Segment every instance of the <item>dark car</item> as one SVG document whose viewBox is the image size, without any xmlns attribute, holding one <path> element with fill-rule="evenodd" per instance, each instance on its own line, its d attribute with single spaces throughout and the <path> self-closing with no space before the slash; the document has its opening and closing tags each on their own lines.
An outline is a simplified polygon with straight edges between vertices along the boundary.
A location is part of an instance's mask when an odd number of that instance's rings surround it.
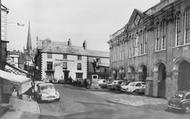
<svg viewBox="0 0 190 119">
<path fill-rule="evenodd" d="M 168 102 L 168 109 L 172 109 L 181 110 L 186 112 L 190 112 L 190 92 L 186 91 L 180 91 L 176 92 L 176 93 Z"/>
<path fill-rule="evenodd" d="M 107 87 L 108 88 L 112 90 L 120 90 L 122 82 L 124 81 L 122 80 L 114 80 L 114 81 L 108 84 Z"/>
</svg>

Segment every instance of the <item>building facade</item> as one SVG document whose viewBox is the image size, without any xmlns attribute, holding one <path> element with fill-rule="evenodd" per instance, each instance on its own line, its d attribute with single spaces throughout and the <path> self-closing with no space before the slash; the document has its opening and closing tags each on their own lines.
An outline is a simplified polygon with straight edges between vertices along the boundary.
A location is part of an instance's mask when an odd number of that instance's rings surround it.
<svg viewBox="0 0 190 119">
<path fill-rule="evenodd" d="M 0 69 L 4 69 L 5 65 L 3 62 L 6 62 L 7 48 L 7 42 L 8 44 L 7 37 L 7 17 L 9 10 L 3 5 L 1 5 L 1 33 L 0 48 L 0 61 L 1 61 L 0 65 Z"/>
<path fill-rule="evenodd" d="M 161 0 L 158 4 L 143 12 L 136 9 L 133 12 L 127 24 L 123 28 L 119 30 L 115 33 L 110 36 L 110 40 L 108 42 L 110 46 L 110 60 L 112 72 L 112 77 L 119 77 L 121 73 L 125 76 L 122 76 L 127 80 L 140 80 L 146 82 L 146 95 L 158 97 L 162 97 L 167 98 L 171 96 L 178 90 L 190 90 L 190 81 L 188 77 L 190 76 L 190 16 L 190 0 Z"/>
<path fill-rule="evenodd" d="M 89 57 L 97 58 L 101 58 L 104 57 L 108 59 L 109 59 L 109 56 L 107 52 L 96 51 L 92 50 L 87 50 L 87 45 L 85 41 L 82 46 L 75 46 L 71 44 L 71 40 L 70 39 L 66 42 L 54 42 L 50 40 L 46 39 L 47 40 L 38 40 L 37 43 L 38 48 L 37 53 L 35 59 L 35 63 L 39 70 L 40 74 L 37 74 L 40 76 L 40 80 L 49 80 L 47 81 L 53 80 L 66 79 L 71 78 L 74 80 L 80 79 L 84 79 L 88 77 L 88 74 L 89 70 L 88 66 Z"/>
<path fill-rule="evenodd" d="M 1 4 L 0 8 L 1 6 L 1 32 L 0 47 L 0 70 L 4 70 L 5 69 L 5 65 L 7 52 L 7 42 L 8 44 L 7 37 L 7 15 L 9 11 L 5 6 Z M 3 97 L 4 92 L 3 89 L 3 85 L 4 83 L 2 79 L 0 79 L 0 102 L 3 102 L 4 100 L 4 95 Z"/>
</svg>

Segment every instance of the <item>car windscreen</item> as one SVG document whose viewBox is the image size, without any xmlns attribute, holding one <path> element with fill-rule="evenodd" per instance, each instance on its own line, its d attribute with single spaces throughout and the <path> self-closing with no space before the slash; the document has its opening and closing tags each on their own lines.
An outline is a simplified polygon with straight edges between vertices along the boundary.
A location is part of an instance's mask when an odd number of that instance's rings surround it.
<svg viewBox="0 0 190 119">
<path fill-rule="evenodd" d="M 180 93 L 176 93 L 174 97 L 180 99 L 182 99 L 184 97 L 184 93 L 178 92 Z"/>
<path fill-rule="evenodd" d="M 135 86 L 137 84 L 135 83 L 130 83 L 127 85 L 131 86 Z"/>
<path fill-rule="evenodd" d="M 56 89 L 52 86 L 54 85 L 46 85 L 44 86 L 40 86 L 40 91 L 43 92 L 49 90 L 54 90 Z"/>
</svg>

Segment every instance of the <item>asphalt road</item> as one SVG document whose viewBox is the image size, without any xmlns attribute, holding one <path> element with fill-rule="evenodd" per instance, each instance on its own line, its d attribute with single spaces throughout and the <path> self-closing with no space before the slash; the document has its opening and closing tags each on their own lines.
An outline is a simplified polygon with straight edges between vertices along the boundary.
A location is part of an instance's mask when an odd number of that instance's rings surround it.
<svg viewBox="0 0 190 119">
<path fill-rule="evenodd" d="M 39 115 L 32 114 L 26 113 L 22 115 L 23 119 L 72 119 L 180 119 L 188 119 L 190 118 L 190 114 L 186 114 L 179 112 L 168 111 L 163 108 L 163 106 L 152 107 L 151 105 L 143 106 L 139 107 L 122 104 L 118 103 L 114 103 L 109 101 L 108 97 L 100 96 L 96 95 L 90 91 L 80 88 L 67 85 L 56 84 L 55 87 L 59 90 L 61 97 L 60 101 L 58 102 L 44 103 L 39 104 L 41 114 Z M 113 95 L 117 95 L 117 93 L 113 93 Z"/>
</svg>

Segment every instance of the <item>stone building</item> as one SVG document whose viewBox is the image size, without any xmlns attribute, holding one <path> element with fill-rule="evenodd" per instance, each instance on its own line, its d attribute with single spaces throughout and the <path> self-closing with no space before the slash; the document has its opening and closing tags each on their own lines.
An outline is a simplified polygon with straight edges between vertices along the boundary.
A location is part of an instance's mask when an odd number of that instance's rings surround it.
<svg viewBox="0 0 190 119">
<path fill-rule="evenodd" d="M 136 9 L 135 8 L 127 24 L 122 28 L 115 33 L 110 36 L 110 40 L 108 42 L 110 46 L 110 65 L 112 72 L 112 78 L 121 77 L 122 73 L 125 80 L 141 80 L 146 82 L 146 95 L 158 97 L 162 97 L 167 98 L 171 96 L 178 90 L 190 90 L 190 73 L 189 74 L 190 68 L 190 0 L 161 0 L 158 4 L 143 12 Z"/>
</svg>

